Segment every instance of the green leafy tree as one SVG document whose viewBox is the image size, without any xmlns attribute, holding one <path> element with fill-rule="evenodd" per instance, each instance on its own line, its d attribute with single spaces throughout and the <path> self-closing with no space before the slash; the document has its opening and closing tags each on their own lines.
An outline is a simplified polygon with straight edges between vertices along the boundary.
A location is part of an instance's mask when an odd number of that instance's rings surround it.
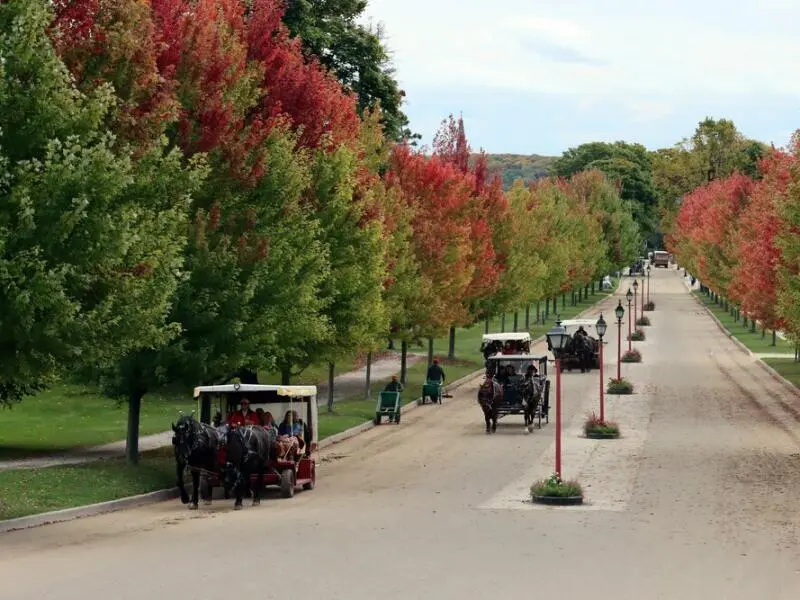
<svg viewBox="0 0 800 600">
<path fill-rule="evenodd" d="M 409 120 L 402 110 L 403 93 L 397 82 L 382 27 L 358 22 L 367 7 L 367 0 L 328 0 L 324 2 L 309 0 L 293 0 L 287 3 L 283 19 L 292 35 L 300 38 L 308 55 L 316 57 L 322 65 L 333 72 L 342 84 L 356 93 L 360 112 L 380 106 L 382 123 L 386 134 L 392 141 L 415 140 L 421 137 L 408 129 Z"/>
<path fill-rule="evenodd" d="M 553 165 L 553 172 L 559 176 L 567 177 L 584 170 L 597 169 L 603 172 L 613 181 L 617 181 L 621 184 L 620 194 L 623 200 L 630 202 L 634 217 L 642 233 L 651 245 L 659 245 L 658 226 L 658 191 L 653 181 L 653 174 L 650 154 L 643 145 L 618 141 L 614 143 L 592 142 L 567 150 Z"/>
<path fill-rule="evenodd" d="M 52 382 L 67 366 L 114 370 L 119 361 L 138 352 L 159 347 L 176 334 L 175 326 L 168 318 L 172 298 L 181 270 L 185 223 L 189 199 L 203 173 L 200 161 L 185 170 L 178 152 L 166 153 L 158 148 L 137 159 L 115 148 L 114 138 L 102 128 L 114 100 L 109 86 L 98 86 L 88 94 L 77 91 L 45 32 L 53 19 L 44 1 L 22 1 L 0 4 L 0 222 L 0 277 L 4 279 L 0 294 L 3 365 L 0 386 L 2 401 L 14 401 Z"/>
</svg>

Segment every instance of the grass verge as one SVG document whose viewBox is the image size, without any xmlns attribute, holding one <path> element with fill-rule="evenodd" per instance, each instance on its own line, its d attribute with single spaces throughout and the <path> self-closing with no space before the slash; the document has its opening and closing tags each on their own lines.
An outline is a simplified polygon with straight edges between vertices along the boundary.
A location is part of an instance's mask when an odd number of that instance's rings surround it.
<svg viewBox="0 0 800 600">
<path fill-rule="evenodd" d="M 171 447 L 143 453 L 139 467 L 130 467 L 122 458 L 103 460 L 77 465 L 51 467 L 42 469 L 24 469 L 0 471 L 0 519 L 8 519 L 112 500 L 171 487 L 175 482 L 175 467 Z"/>
<path fill-rule="evenodd" d="M 698 291 L 694 291 L 695 296 L 712 312 L 727 330 L 732 335 L 753 353 L 785 353 L 791 359 L 794 355 L 794 346 L 786 340 L 776 337 L 776 346 L 772 346 L 772 335 L 770 331 L 764 333 L 758 326 L 755 331 L 751 333 L 749 320 L 746 328 L 742 321 L 738 321 L 720 304 L 716 304 L 707 296 Z"/>
</svg>

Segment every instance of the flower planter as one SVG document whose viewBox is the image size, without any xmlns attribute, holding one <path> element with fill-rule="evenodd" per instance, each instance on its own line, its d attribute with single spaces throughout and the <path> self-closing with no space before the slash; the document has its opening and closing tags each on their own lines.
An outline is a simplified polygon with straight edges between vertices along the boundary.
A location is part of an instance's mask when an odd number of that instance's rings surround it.
<svg viewBox="0 0 800 600">
<path fill-rule="evenodd" d="M 587 439 L 616 439 L 620 437 L 619 432 L 589 432 L 585 434 Z"/>
<path fill-rule="evenodd" d="M 568 506 L 581 505 L 583 502 L 583 496 L 568 496 L 564 497 L 554 496 L 544 496 L 532 495 L 532 502 L 545 505 L 558 506 Z"/>
</svg>

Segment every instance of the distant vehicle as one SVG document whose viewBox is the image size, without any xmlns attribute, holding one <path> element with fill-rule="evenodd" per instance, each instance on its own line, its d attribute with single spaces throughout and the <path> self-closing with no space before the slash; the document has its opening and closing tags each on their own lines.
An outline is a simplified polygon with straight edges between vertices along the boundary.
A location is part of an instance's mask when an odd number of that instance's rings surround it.
<svg viewBox="0 0 800 600">
<path fill-rule="evenodd" d="M 656 251 L 654 253 L 653 264 L 655 268 L 662 266 L 665 268 L 669 268 L 670 258 L 669 254 L 665 251 Z"/>
</svg>

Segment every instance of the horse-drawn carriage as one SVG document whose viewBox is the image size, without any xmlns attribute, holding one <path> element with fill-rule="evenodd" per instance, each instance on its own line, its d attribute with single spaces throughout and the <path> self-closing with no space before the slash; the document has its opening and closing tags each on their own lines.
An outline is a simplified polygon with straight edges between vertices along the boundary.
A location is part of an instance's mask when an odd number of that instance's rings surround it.
<svg viewBox="0 0 800 600">
<path fill-rule="evenodd" d="M 486 433 L 495 432 L 498 419 L 508 415 L 522 414 L 525 419 L 525 432 L 532 432 L 534 420 L 538 419 L 539 429 L 543 417 L 549 424 L 549 381 L 547 375 L 547 356 L 521 355 L 497 355 L 489 358 L 486 379 L 479 389 L 478 401 L 484 413 L 486 424 Z"/>
<path fill-rule="evenodd" d="M 639 257 L 631 264 L 629 271 L 629 276 L 644 275 L 645 265 L 645 261 L 644 257 Z"/>
<path fill-rule="evenodd" d="M 206 500 L 210 502 L 212 488 L 219 486 L 225 487 L 226 498 L 231 489 L 236 493 L 236 508 L 241 508 L 242 494 L 252 489 L 254 505 L 258 503 L 261 487 L 278 486 L 284 498 L 292 497 L 298 485 L 307 490 L 314 489 L 316 478 L 316 463 L 311 454 L 317 448 L 318 430 L 316 387 L 243 384 L 196 386 L 193 397 L 197 398 L 200 420 L 195 420 L 193 415 L 181 417 L 173 426 L 179 485 L 183 502 L 188 503 L 189 499 L 183 487 L 183 471 L 188 467 L 193 479 L 192 509 L 197 507 L 199 479 L 205 477 L 207 486 Z M 265 427 L 259 424 L 237 424 L 231 417 L 245 399 L 250 405 L 249 415 L 259 415 L 259 420 L 266 418 Z M 273 414 L 279 416 L 273 425 L 270 418 Z M 276 427 L 278 418 L 282 418 L 281 428 Z M 212 409 L 216 412 L 212 425 Z"/>
<path fill-rule="evenodd" d="M 480 350 L 486 362 L 492 356 L 499 354 L 512 355 L 518 355 L 529 354 L 532 341 L 529 332 L 507 332 L 503 333 L 484 334 L 482 338 L 482 342 Z"/>
<path fill-rule="evenodd" d="M 573 319 L 558 322 L 570 336 L 569 342 L 560 350 L 553 349 L 548 340 L 548 349 L 553 352 L 555 358 L 560 359 L 562 369 L 570 371 L 574 368 L 579 368 L 583 372 L 599 367 L 599 341 L 596 329 L 596 320 L 588 319 Z M 575 335 L 581 330 L 587 335 Z"/>
</svg>

